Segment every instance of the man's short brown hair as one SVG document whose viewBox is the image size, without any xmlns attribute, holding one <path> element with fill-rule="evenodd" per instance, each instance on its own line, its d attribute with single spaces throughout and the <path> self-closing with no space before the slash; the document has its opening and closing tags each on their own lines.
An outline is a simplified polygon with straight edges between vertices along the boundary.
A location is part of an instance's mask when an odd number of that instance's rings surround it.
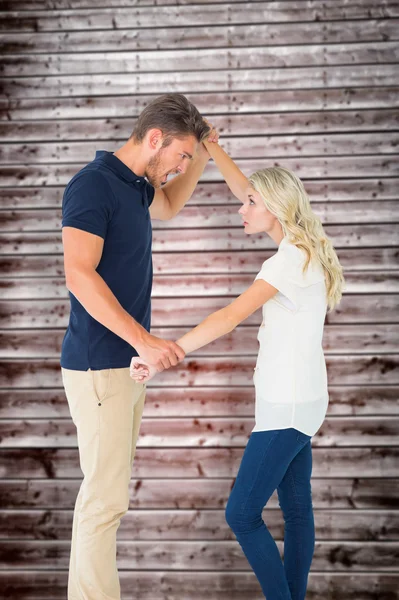
<svg viewBox="0 0 399 600">
<path fill-rule="evenodd" d="M 198 110 L 184 95 L 176 93 L 170 93 L 159 96 L 149 103 L 139 116 L 131 136 L 137 142 L 141 142 L 149 130 L 155 128 L 160 129 L 165 137 L 163 146 L 170 144 L 173 138 L 180 138 L 192 135 L 198 142 L 202 142 L 210 132 L 209 126 L 204 121 Z"/>
</svg>

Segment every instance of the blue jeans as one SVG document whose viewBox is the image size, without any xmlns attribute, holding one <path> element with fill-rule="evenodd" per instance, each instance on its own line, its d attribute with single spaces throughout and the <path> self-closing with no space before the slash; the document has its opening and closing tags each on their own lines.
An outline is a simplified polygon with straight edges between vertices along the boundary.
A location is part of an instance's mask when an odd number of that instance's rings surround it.
<svg viewBox="0 0 399 600">
<path fill-rule="evenodd" d="M 236 480 L 226 507 L 226 518 L 259 582 L 267 600 L 305 600 L 308 576 L 313 555 L 315 542 L 314 522 L 310 482 L 312 467 L 311 437 L 293 428 L 253 432 L 246 446 Z M 262 510 L 276 488 L 285 523 L 284 544 L 284 563 L 282 562 L 278 548 L 262 518 Z"/>
</svg>

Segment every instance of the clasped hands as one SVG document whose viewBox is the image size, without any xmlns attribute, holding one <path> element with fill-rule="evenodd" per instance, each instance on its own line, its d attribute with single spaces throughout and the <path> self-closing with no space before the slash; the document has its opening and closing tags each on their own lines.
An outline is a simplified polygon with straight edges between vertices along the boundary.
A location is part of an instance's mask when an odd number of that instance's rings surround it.
<svg viewBox="0 0 399 600">
<path fill-rule="evenodd" d="M 157 373 L 176 365 L 184 359 L 185 355 L 184 349 L 172 340 L 167 340 L 155 337 L 147 331 L 143 330 L 134 345 L 139 356 L 132 357 L 130 365 L 130 375 L 136 382 L 147 382 Z"/>
</svg>

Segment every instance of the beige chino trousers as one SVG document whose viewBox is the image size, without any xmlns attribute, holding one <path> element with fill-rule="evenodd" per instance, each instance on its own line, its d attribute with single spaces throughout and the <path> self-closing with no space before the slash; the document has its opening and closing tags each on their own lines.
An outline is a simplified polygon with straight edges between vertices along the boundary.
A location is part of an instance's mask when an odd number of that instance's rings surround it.
<svg viewBox="0 0 399 600">
<path fill-rule="evenodd" d="M 63 382 L 72 419 L 77 430 L 80 465 L 84 477 L 75 504 L 73 522 L 68 584 L 68 600 L 120 600 L 120 586 L 116 561 L 116 536 L 121 517 L 127 512 L 129 505 L 129 484 L 145 399 L 146 385 L 132 381 L 128 368 L 80 371 L 61 368 Z"/>
</svg>

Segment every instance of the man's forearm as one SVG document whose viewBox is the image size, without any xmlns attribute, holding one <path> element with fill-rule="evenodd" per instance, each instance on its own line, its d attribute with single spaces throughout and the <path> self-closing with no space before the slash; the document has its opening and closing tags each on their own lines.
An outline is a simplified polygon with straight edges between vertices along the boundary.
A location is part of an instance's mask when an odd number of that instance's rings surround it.
<svg viewBox="0 0 399 600">
<path fill-rule="evenodd" d="M 74 272 L 67 282 L 67 288 L 78 300 L 92 317 L 117 335 L 133 346 L 141 341 L 146 331 L 120 304 L 102 277 L 95 270 L 80 270 Z"/>
<path fill-rule="evenodd" d="M 208 161 L 208 158 L 203 156 L 198 156 L 191 162 L 184 174 L 179 175 L 163 186 L 163 190 L 168 198 L 172 211 L 172 216 L 175 216 L 186 204 L 192 195 Z"/>
</svg>

